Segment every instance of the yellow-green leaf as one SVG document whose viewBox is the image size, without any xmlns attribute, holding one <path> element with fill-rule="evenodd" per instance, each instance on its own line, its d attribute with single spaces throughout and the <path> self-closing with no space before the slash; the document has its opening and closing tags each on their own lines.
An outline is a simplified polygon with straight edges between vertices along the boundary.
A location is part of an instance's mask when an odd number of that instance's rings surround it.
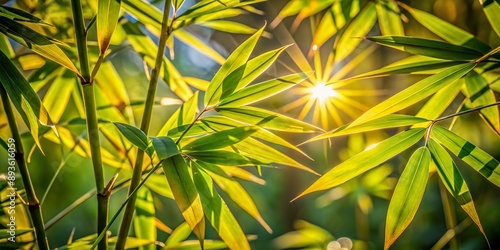
<svg viewBox="0 0 500 250">
<path fill-rule="evenodd" d="M 465 84 L 467 88 L 468 96 L 472 104 L 472 107 L 477 107 L 489 104 L 496 102 L 495 95 L 493 91 L 490 88 L 488 83 L 484 77 L 472 70 L 465 78 Z M 492 107 L 483 109 L 480 110 L 481 115 L 489 126 L 498 134 L 500 134 L 500 117 L 497 105 Z"/>
<path fill-rule="evenodd" d="M 493 29 L 496 33 L 499 37 L 500 35 L 500 14 L 499 16 L 500 10 L 500 4 L 498 1 L 494 0 L 479 0 L 483 8 L 484 13 L 485 13 L 488 20 Z"/>
<path fill-rule="evenodd" d="M 96 22 L 98 41 L 100 50 L 103 55 L 108 47 L 113 33 L 116 27 L 118 20 L 120 12 L 121 4 L 121 0 L 99 0 L 98 5 Z"/>
<path fill-rule="evenodd" d="M 455 155 L 459 157 L 491 182 L 499 187 L 500 187 L 500 162 L 490 155 L 481 149 L 464 139 L 450 131 L 440 126 L 434 126 L 431 133 L 433 138 L 450 150 Z"/>
<path fill-rule="evenodd" d="M 254 107 L 242 106 L 244 107 L 219 107 L 215 110 L 222 115 L 242 122 L 256 125 L 264 128 L 269 129 L 280 131 L 298 132 L 307 133 L 313 132 L 322 131 L 321 129 L 310 124 L 285 116 L 277 113 Z"/>
<path fill-rule="evenodd" d="M 397 3 L 393 0 L 384 0 L 376 2 L 376 6 L 378 21 L 382 35 L 404 35 L 404 31 L 402 21 L 400 17 L 400 11 Z"/>
<path fill-rule="evenodd" d="M 182 150 L 197 151 L 201 151 L 217 149 L 227 147 L 239 142 L 243 140 L 251 135 L 259 129 L 252 126 L 246 127 L 240 127 L 236 128 L 213 133 L 195 140 L 186 145 L 182 147 Z"/>
<path fill-rule="evenodd" d="M 114 124 L 122 134 L 125 138 L 140 149 L 144 151 L 148 148 L 149 142 L 149 140 L 145 133 L 141 130 L 131 125 L 122 123 L 115 122 Z"/>
<path fill-rule="evenodd" d="M 413 54 L 421 55 L 436 58 L 450 60 L 474 60 L 483 56 L 483 53 L 477 51 L 466 47 L 443 42 L 435 40 L 426 39 L 414 37 L 396 36 L 374 36 L 365 38 L 376 43 L 386 46 L 403 51 Z"/>
<path fill-rule="evenodd" d="M 209 106 L 218 103 L 222 95 L 229 86 L 223 86 L 224 79 L 246 62 L 253 50 L 265 27 L 265 26 L 258 31 L 234 50 L 215 75 L 207 89 L 205 96 L 205 106 Z"/>
<path fill-rule="evenodd" d="M 2 51 L 0 51 L 0 77 L 0 83 L 3 89 L 2 92 L 5 91 L 14 106 L 21 115 L 25 123 L 29 128 L 34 139 L 39 148 L 41 148 L 38 137 L 39 123 L 46 126 L 53 126 L 50 116 L 38 96 L 27 81 Z"/>
<path fill-rule="evenodd" d="M 475 223 L 486 238 L 486 236 L 482 227 L 474 205 L 470 191 L 462 175 L 455 164 L 453 160 L 444 148 L 431 138 L 429 141 L 429 149 L 431 153 L 433 161 L 437 167 L 437 171 L 444 185 L 465 211 Z"/>
<path fill-rule="evenodd" d="M 205 224 L 203 208 L 201 202 L 200 196 L 193 181 L 191 170 L 186 163 L 184 159 L 181 155 L 175 155 L 164 160 L 162 164 L 163 169 L 169 185 L 175 200 L 184 218 L 199 240 L 201 245 L 203 245 L 205 230 Z"/>
<path fill-rule="evenodd" d="M 463 79 L 460 79 L 444 87 L 435 93 L 424 105 L 419 111 L 416 116 L 426 118 L 431 120 L 439 117 L 449 106 L 455 99 L 459 93 L 462 85 L 463 85 Z M 423 127 L 429 124 L 422 124 Z"/>
<path fill-rule="evenodd" d="M 332 188 L 341 184 L 377 166 L 412 146 L 422 138 L 425 132 L 424 128 L 419 128 L 417 129 L 411 129 L 391 137 L 379 143 L 374 147 L 368 150 L 362 152 L 336 166 L 321 177 L 296 198 L 298 198 L 310 193 Z"/>
<path fill-rule="evenodd" d="M 194 182 L 200 194 L 204 211 L 206 216 L 221 238 L 227 245 L 231 249 L 249 250 L 250 248 L 249 244 L 245 235 L 239 224 L 225 203 L 219 195 L 216 190 L 212 180 L 208 174 L 201 168 L 200 168 L 194 163 L 193 168 Z"/>
<path fill-rule="evenodd" d="M 66 105 L 61 105 L 61 103 L 69 103 L 73 89 L 78 87 L 78 83 L 74 73 L 70 71 L 64 70 L 52 83 L 45 95 L 43 99 L 44 106 L 45 106 L 50 114 L 53 121 L 57 124 L 67 107 Z"/>
<path fill-rule="evenodd" d="M 414 104 L 433 94 L 439 90 L 454 82 L 462 77 L 474 68 L 477 64 L 473 63 L 468 63 L 451 67 L 435 75 L 426 78 L 416 83 L 372 108 L 366 112 L 353 122 L 350 126 L 354 126 L 383 116 L 401 110 Z"/>
<path fill-rule="evenodd" d="M 307 75 L 303 73 L 290 74 L 292 75 L 285 76 L 270 80 L 247 87 L 240 90 L 230 95 L 226 98 L 222 99 L 221 103 L 217 106 L 231 106 L 236 107 L 251 104 L 267 98 L 271 96 L 275 95 L 301 82 L 307 78 Z"/>
<path fill-rule="evenodd" d="M 385 235 L 385 241 L 384 248 L 388 249 L 392 244 L 408 226 L 415 216 L 424 194 L 428 178 L 429 167 L 431 160 L 430 151 L 425 147 L 421 147 L 414 152 L 407 164 L 396 186 L 390 202 L 386 218 Z"/>
<path fill-rule="evenodd" d="M 0 31 L 8 36 L 17 42 L 31 49 L 36 53 L 53 61 L 69 69 L 74 72 L 78 75 L 80 75 L 74 64 L 72 62 L 67 56 L 59 47 L 46 37 L 27 27 L 21 24 L 4 17 L 0 17 Z"/>
<path fill-rule="evenodd" d="M 154 243 L 157 239 L 157 236 L 155 218 L 155 210 L 152 193 L 147 187 L 142 187 L 138 190 L 137 195 L 135 212 L 134 221 L 134 228 L 135 236 L 140 239 L 144 239 Z M 138 250 L 153 250 L 157 248 L 153 243 L 148 245 L 140 246 Z"/>
<path fill-rule="evenodd" d="M 183 104 L 174 112 L 163 126 L 158 133 L 158 135 L 166 135 L 171 129 L 194 122 L 196 112 L 198 108 L 198 93 L 200 92 L 195 92 L 194 95 Z"/>
<path fill-rule="evenodd" d="M 169 158 L 174 155 L 179 154 L 179 151 L 175 142 L 169 137 L 163 136 L 159 136 L 161 137 L 152 137 L 150 138 L 152 142 L 155 151 L 159 159 L 161 160 Z"/>
</svg>

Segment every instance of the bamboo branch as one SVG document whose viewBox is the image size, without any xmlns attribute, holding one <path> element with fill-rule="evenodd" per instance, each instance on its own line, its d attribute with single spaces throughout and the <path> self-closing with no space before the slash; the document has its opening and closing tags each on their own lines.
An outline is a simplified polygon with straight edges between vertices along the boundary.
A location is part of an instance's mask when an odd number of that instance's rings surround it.
<svg viewBox="0 0 500 250">
<path fill-rule="evenodd" d="M 170 13 L 171 0 L 166 0 L 165 2 L 160 33 L 160 37 L 158 47 L 154 68 L 152 70 L 143 114 L 140 129 L 147 135 L 148 133 L 152 115 L 154 100 L 157 87 L 157 83 L 163 60 L 166 43 L 172 31 L 172 26 L 168 24 L 169 13 Z M 135 207 L 136 196 L 134 192 L 138 186 L 141 178 L 142 168 L 144 157 L 144 153 L 142 150 L 138 150 L 136 161 L 134 166 L 133 173 L 128 193 L 129 197 L 121 223 L 117 241 L 115 249 L 120 250 L 124 249 L 129 230 L 131 225 Z"/>
<path fill-rule="evenodd" d="M 14 114 L 7 94 L 1 83 L 0 85 L 0 94 L 2 101 L 14 142 L 16 150 L 15 157 L 22 179 L 26 192 L 27 200 L 28 198 L 27 204 L 33 225 L 36 237 L 38 248 L 42 250 L 50 250 L 45 230 L 40 203 L 36 195 L 24 157 L 24 151 L 21 140 Z"/>
<path fill-rule="evenodd" d="M 101 155 L 100 146 L 99 130 L 97 120 L 97 114 L 95 102 L 94 86 L 91 80 L 87 50 L 87 34 L 83 16 L 81 4 L 80 0 L 72 0 L 71 3 L 74 20 L 74 23 L 78 53 L 80 64 L 80 71 L 82 76 L 80 79 L 83 90 L 83 95 L 85 110 L 87 118 L 86 121 L 91 153 L 92 161 L 97 192 L 97 234 L 101 234 L 107 223 L 109 196 L 105 193 L 104 174 Z M 107 248 L 107 236 L 105 235 L 99 245 L 98 250 L 104 250 Z"/>
</svg>

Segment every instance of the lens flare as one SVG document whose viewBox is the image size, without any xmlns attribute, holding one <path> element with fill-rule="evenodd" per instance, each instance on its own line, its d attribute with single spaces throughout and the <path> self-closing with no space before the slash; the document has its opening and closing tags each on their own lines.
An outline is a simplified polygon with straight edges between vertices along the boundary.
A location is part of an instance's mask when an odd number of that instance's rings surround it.
<svg viewBox="0 0 500 250">
<path fill-rule="evenodd" d="M 333 90 L 331 86 L 326 85 L 323 83 L 318 83 L 318 84 L 310 89 L 311 93 L 311 98 L 316 99 L 320 102 L 324 102 L 329 99 L 334 97 L 338 96 L 338 93 L 334 90 Z"/>
</svg>

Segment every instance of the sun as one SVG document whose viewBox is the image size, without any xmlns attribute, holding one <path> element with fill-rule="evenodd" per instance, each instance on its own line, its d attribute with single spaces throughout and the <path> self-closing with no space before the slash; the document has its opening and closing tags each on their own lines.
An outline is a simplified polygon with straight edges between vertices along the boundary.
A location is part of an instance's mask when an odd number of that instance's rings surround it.
<svg viewBox="0 0 500 250">
<path fill-rule="evenodd" d="M 321 82 L 316 85 L 310 88 L 311 96 L 311 98 L 318 100 L 318 101 L 323 103 L 329 99 L 338 96 L 338 93 L 330 86 L 332 85 L 325 85 L 325 83 Z"/>
</svg>

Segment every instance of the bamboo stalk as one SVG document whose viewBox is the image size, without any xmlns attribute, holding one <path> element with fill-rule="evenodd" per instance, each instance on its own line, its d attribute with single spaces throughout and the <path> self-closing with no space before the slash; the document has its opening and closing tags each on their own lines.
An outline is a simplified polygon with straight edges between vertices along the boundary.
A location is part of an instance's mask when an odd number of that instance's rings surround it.
<svg viewBox="0 0 500 250">
<path fill-rule="evenodd" d="M 164 7 L 157 54 L 156 56 L 154 68 L 152 70 L 143 114 L 140 129 L 147 135 L 149 130 L 152 114 L 155 95 L 157 87 L 157 83 L 163 60 L 166 43 L 171 33 L 172 27 L 168 25 L 168 21 L 170 10 L 171 0 L 166 0 Z M 120 250 L 124 249 L 129 230 L 131 225 L 135 208 L 136 195 L 134 191 L 139 184 L 142 173 L 142 168 L 144 157 L 144 152 L 141 150 L 138 151 L 128 192 L 129 197 L 122 220 L 115 249 Z"/>
<path fill-rule="evenodd" d="M 24 157 L 24 151 L 21 140 L 14 114 L 7 94 L 1 83 L 0 85 L 0 94 L 9 125 L 15 145 L 16 151 L 15 157 L 22 180 L 25 188 L 26 194 L 28 200 L 27 205 L 34 228 L 38 247 L 41 250 L 50 250 L 47 238 L 40 203 L 36 195 Z"/>
<path fill-rule="evenodd" d="M 81 4 L 80 0 L 72 0 L 71 3 L 74 20 L 74 23 L 78 53 L 80 64 L 80 72 L 82 76 L 80 79 L 83 90 L 83 95 L 85 110 L 87 118 L 86 121 L 89 141 L 90 145 L 92 161 L 97 192 L 97 234 L 100 234 L 106 226 L 107 222 L 109 197 L 109 193 L 105 193 L 104 174 L 101 155 L 100 146 L 99 130 L 97 120 L 97 114 L 95 102 L 94 86 L 91 80 L 87 50 L 87 34 L 84 21 Z M 107 236 L 105 235 L 99 243 L 98 249 L 103 250 L 107 249 Z"/>
</svg>

